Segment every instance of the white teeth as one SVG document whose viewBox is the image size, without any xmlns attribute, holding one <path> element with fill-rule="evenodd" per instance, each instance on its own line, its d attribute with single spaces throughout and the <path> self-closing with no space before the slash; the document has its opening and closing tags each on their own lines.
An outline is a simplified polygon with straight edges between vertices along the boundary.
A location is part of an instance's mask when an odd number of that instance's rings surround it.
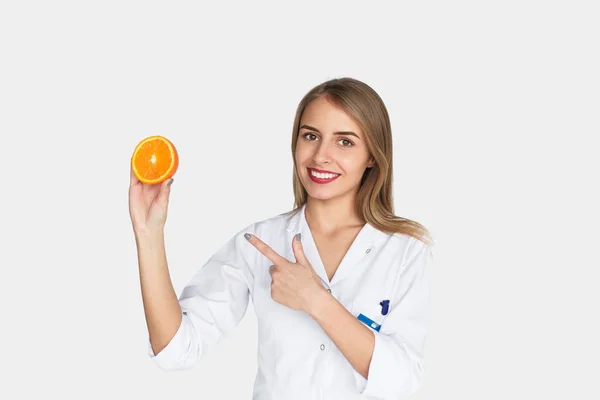
<svg viewBox="0 0 600 400">
<path fill-rule="evenodd" d="M 335 177 L 339 175 L 338 174 L 324 173 L 319 173 L 312 170 L 310 170 L 310 173 L 314 176 L 320 179 L 330 179 Z"/>
</svg>

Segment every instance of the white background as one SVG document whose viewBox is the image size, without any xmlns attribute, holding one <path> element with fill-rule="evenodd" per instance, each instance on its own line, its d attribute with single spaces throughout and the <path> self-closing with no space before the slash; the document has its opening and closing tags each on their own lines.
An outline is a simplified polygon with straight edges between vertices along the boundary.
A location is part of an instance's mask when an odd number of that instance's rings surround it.
<svg viewBox="0 0 600 400">
<path fill-rule="evenodd" d="M 147 135 L 169 136 L 180 152 L 181 164 L 173 184 L 166 233 L 168 262 L 177 294 L 209 256 L 243 226 L 292 209 L 291 127 L 297 103 L 309 89 L 329 78 L 349 76 L 365 81 L 381 95 L 390 112 L 394 138 L 394 187 L 396 214 L 424 223 L 436 238 L 432 321 L 427 350 L 425 381 L 414 399 L 598 399 L 599 319 L 599 145 L 591 145 L 600 132 L 599 13 L 592 1 L 285 2 L 15 1 L 0 2 L 0 99 L 1 169 L 0 336 L 2 376 L 1 399 L 55 398 L 68 399 L 145 398 L 250 399 L 256 368 L 256 319 L 251 305 L 235 333 L 225 339 L 190 372 L 163 372 L 147 357 L 147 335 L 141 299 L 135 243 L 128 212 L 129 159 L 136 144 Z"/>
</svg>

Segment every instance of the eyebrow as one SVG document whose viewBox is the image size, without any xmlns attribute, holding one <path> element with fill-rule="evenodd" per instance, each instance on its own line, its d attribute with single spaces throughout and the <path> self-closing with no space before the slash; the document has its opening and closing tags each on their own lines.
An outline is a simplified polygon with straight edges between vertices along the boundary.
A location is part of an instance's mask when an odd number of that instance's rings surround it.
<svg viewBox="0 0 600 400">
<path fill-rule="evenodd" d="M 334 132 L 333 135 L 347 135 L 354 136 L 359 139 L 360 139 L 358 135 L 355 133 L 351 131 L 336 131 L 338 132 Z M 303 125 L 299 128 L 302 129 L 307 129 L 315 131 L 318 133 L 322 133 L 317 129 L 308 125 Z"/>
</svg>

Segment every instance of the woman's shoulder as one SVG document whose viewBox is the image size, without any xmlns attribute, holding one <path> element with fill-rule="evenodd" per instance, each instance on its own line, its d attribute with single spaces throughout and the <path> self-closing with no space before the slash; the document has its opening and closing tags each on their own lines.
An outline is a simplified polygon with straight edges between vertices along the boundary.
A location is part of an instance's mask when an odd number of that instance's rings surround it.
<svg viewBox="0 0 600 400">
<path fill-rule="evenodd" d="M 395 232 L 389 235 L 390 239 L 388 244 L 399 252 L 403 254 L 403 258 L 410 260 L 419 254 L 428 253 L 433 257 L 433 247 L 426 242 L 414 236 L 405 233 Z"/>
<path fill-rule="evenodd" d="M 401 248 L 404 255 L 404 260 L 408 263 L 412 263 L 416 258 L 423 257 L 427 257 L 434 258 L 434 249 L 430 244 L 423 240 L 408 234 L 397 232 L 391 235 L 396 242 L 398 248 Z"/>
</svg>

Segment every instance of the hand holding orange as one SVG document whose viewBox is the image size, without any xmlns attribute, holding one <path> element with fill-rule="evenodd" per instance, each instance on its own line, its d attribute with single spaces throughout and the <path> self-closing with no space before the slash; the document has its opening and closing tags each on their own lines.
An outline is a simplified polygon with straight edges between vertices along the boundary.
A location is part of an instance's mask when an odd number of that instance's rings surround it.
<svg viewBox="0 0 600 400">
<path fill-rule="evenodd" d="M 150 136 L 142 140 L 136 147 L 131 158 L 131 167 L 133 172 L 139 181 L 146 184 L 156 184 L 161 183 L 169 179 L 176 173 L 179 163 L 179 157 L 176 149 L 172 142 L 162 136 Z"/>
<path fill-rule="evenodd" d="M 129 194 L 129 210 L 134 230 L 137 234 L 144 232 L 157 232 L 164 229 L 167 217 L 170 192 L 171 178 L 177 170 L 179 161 L 177 152 L 173 144 L 167 139 L 161 136 L 150 136 L 141 141 L 136 147 L 131 158 L 131 164 Z"/>
</svg>

